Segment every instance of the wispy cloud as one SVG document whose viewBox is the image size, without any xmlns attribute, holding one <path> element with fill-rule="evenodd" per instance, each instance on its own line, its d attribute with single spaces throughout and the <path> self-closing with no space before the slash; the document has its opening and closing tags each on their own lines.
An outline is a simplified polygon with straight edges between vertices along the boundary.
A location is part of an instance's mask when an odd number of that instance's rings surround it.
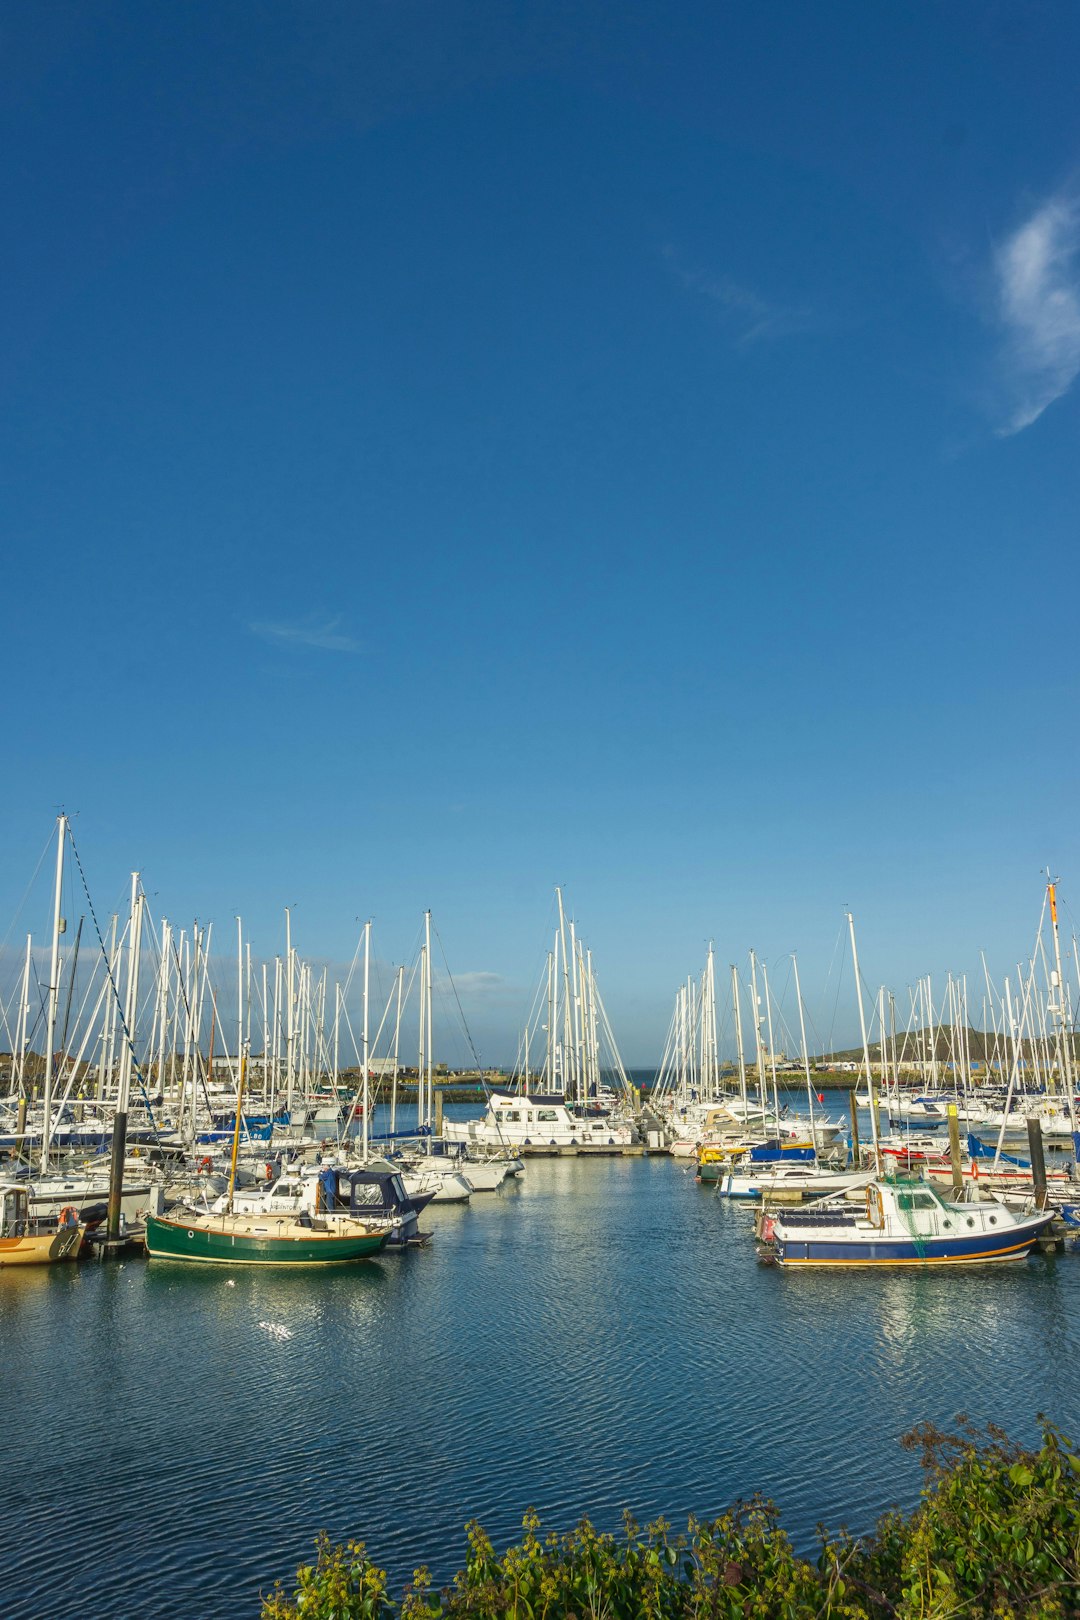
<svg viewBox="0 0 1080 1620">
<path fill-rule="evenodd" d="M 1006 420 L 998 431 L 1005 436 L 1017 433 L 1037 420 L 1046 408 L 1067 391 L 1080 371 L 1080 199 L 1075 192 L 1064 192 L 1046 202 L 1002 244 L 993 258 L 999 314 L 1007 335 L 1005 359 L 1010 400 Z"/>
<path fill-rule="evenodd" d="M 674 277 L 685 287 L 700 294 L 720 309 L 740 345 L 748 345 L 764 340 L 775 339 L 817 329 L 819 322 L 812 312 L 768 299 L 759 292 L 725 275 L 719 275 L 685 263 L 677 249 L 668 244 L 663 250 L 663 258 Z"/>
<path fill-rule="evenodd" d="M 341 618 L 337 617 L 330 619 L 308 616 L 293 621 L 249 621 L 248 630 L 261 639 L 279 646 L 312 648 L 333 652 L 354 653 L 360 651 L 360 643 L 340 630 Z"/>
<path fill-rule="evenodd" d="M 452 980 L 446 975 L 436 975 L 436 988 L 452 993 L 455 988 L 460 996 L 471 1000 L 482 999 L 501 999 L 509 994 L 519 993 L 500 974 L 486 970 L 473 970 L 454 974 Z"/>
</svg>

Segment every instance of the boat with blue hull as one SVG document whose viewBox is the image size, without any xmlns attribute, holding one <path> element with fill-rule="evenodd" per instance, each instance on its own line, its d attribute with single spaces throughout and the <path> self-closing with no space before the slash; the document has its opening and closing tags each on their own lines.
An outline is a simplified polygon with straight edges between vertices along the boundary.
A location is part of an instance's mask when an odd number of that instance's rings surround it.
<svg viewBox="0 0 1080 1620">
<path fill-rule="evenodd" d="M 874 1179 L 867 1188 L 865 1199 L 854 1206 L 833 1200 L 763 1216 L 760 1238 L 771 1246 L 776 1261 L 785 1266 L 910 1266 L 1002 1263 L 1024 1259 L 1053 1219 L 1053 1210 L 1017 1214 L 996 1199 L 984 1202 L 946 1201 L 938 1191 L 923 1181 Z"/>
</svg>

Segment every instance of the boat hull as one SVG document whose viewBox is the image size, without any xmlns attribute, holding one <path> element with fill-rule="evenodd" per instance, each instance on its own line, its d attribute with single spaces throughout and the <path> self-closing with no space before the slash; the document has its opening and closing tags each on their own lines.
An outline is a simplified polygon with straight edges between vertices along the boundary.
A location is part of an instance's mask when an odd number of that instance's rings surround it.
<svg viewBox="0 0 1080 1620">
<path fill-rule="evenodd" d="M 86 1229 L 80 1225 L 59 1227 L 55 1232 L 0 1238 L 0 1267 L 54 1263 L 78 1259 Z"/>
<path fill-rule="evenodd" d="M 351 1263 L 373 1257 L 386 1245 L 386 1233 L 345 1234 L 302 1228 L 296 1222 L 267 1220 L 256 1229 L 243 1229 L 227 1219 L 179 1221 L 149 1216 L 146 1222 L 145 1245 L 149 1257 L 202 1264 L 319 1266 Z"/>
<path fill-rule="evenodd" d="M 998 1263 L 1024 1260 L 1052 1217 L 1047 1215 L 995 1233 L 980 1232 L 968 1237 L 915 1239 L 909 1238 L 838 1236 L 818 1237 L 811 1233 L 788 1235 L 776 1232 L 776 1260 L 784 1266 L 842 1266 L 847 1267 L 953 1265 Z"/>
</svg>

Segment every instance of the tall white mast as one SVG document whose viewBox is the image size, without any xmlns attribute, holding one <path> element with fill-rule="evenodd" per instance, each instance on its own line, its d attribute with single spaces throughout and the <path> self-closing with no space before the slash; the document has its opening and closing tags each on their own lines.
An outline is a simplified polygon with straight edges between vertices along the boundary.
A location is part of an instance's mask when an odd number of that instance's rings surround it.
<svg viewBox="0 0 1080 1620">
<path fill-rule="evenodd" d="M 370 1136 L 369 1033 L 369 990 L 370 968 L 370 944 L 371 922 L 367 920 L 364 929 L 363 1029 L 362 1037 L 363 1091 L 363 1158 L 366 1163 L 368 1157 Z"/>
<path fill-rule="evenodd" d="M 434 1109 L 433 1004 L 432 985 L 433 981 L 431 947 L 431 913 L 429 908 L 425 914 L 426 987 L 425 991 L 427 1024 L 427 1062 L 428 1066 L 427 1083 L 426 1123 L 431 1125 Z"/>
<path fill-rule="evenodd" d="M 1055 995 L 1055 1005 L 1061 1031 L 1063 1076 L 1071 1132 L 1075 1135 L 1077 1128 L 1073 1083 L 1070 1021 L 1067 1016 L 1068 998 L 1067 986 L 1063 975 L 1056 902 L 1056 885 L 1051 880 L 1048 885 L 1056 969 L 1056 982 L 1053 987 Z"/>
<path fill-rule="evenodd" d="M 426 1068 L 426 1055 L 425 1044 L 427 1019 L 425 987 L 426 981 L 426 945 L 422 944 L 420 953 L 418 995 L 419 1005 L 419 1033 L 417 1079 L 417 1121 L 418 1129 L 424 1126 L 424 1099 Z"/>
<path fill-rule="evenodd" d="M 396 993 L 397 997 L 395 1025 L 390 1116 L 390 1130 L 392 1137 L 396 1130 L 396 1115 L 399 1066 L 400 1038 L 404 973 L 404 965 L 398 967 Z"/>
<path fill-rule="evenodd" d="M 732 963 L 731 968 L 734 1013 L 735 1019 L 740 1092 L 745 1115 L 748 1099 L 740 999 L 739 977 L 737 967 Z"/>
<path fill-rule="evenodd" d="M 564 1003 L 563 1008 L 562 1075 L 564 1093 L 569 1100 L 572 1088 L 573 1044 L 571 1025 L 571 1002 L 570 979 L 563 901 L 561 887 L 556 886 L 559 921 L 559 938 L 561 945 Z M 568 1073 L 568 1061 L 571 1066 Z"/>
<path fill-rule="evenodd" d="M 806 1035 L 805 1018 L 796 954 L 792 953 L 797 1000 L 799 1006 L 801 1051 L 806 1082 L 811 1130 L 811 1135 L 815 1150 L 815 1157 L 817 1152 L 817 1136 L 814 1113 L 814 1096 L 812 1084 Z"/>
<path fill-rule="evenodd" d="M 24 1095 L 26 1056 L 30 1003 L 30 981 L 32 961 L 32 935 L 28 933 L 16 1041 L 16 1069 L 13 1088 L 20 1096 Z"/>
<path fill-rule="evenodd" d="M 766 1107 L 767 1090 L 764 1065 L 762 1029 L 762 1017 L 757 982 L 756 952 L 752 948 L 750 953 L 752 1009 L 754 1021 L 755 1058 L 758 1080 L 758 1089 L 763 1111 Z"/>
<path fill-rule="evenodd" d="M 121 1047 L 116 1112 L 127 1115 L 138 1003 L 142 917 L 145 899 L 139 890 L 139 875 L 136 871 L 132 876 L 131 917 L 129 928 L 128 965 L 124 1019 L 125 1031 Z"/>
<path fill-rule="evenodd" d="M 853 914 L 849 912 L 848 918 L 860 1020 L 861 1033 L 870 1107 L 872 1135 L 877 1174 L 881 1175 L 882 1167 L 878 1130 L 878 1120 L 869 1055 L 867 1031 L 853 920 Z"/>
<path fill-rule="evenodd" d="M 291 919 L 290 908 L 285 909 L 286 932 L 286 957 L 285 968 L 286 982 L 285 989 L 287 1005 L 286 1014 L 287 1023 L 286 1036 L 286 1107 L 291 1125 L 294 1100 L 294 976 L 295 966 L 291 940 Z"/>
<path fill-rule="evenodd" d="M 555 952 L 558 946 L 558 932 L 556 929 L 554 951 L 548 953 L 548 963 L 547 1004 L 546 1089 L 550 1092 L 557 1091 L 556 1078 L 556 985 Z"/>
<path fill-rule="evenodd" d="M 51 1115 L 54 1072 L 54 1047 L 59 994 L 59 939 L 64 926 L 61 914 L 64 854 L 68 823 L 67 816 L 62 813 L 58 819 L 57 851 L 50 977 L 48 989 L 48 1007 L 43 1106 L 44 1111 L 41 1153 L 41 1165 L 43 1172 L 47 1166 L 52 1127 Z"/>
</svg>

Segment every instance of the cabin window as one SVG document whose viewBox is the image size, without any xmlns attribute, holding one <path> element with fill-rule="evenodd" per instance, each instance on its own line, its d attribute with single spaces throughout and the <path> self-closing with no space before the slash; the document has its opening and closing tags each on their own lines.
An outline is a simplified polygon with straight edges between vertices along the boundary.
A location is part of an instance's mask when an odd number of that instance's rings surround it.
<svg viewBox="0 0 1080 1620">
<path fill-rule="evenodd" d="M 507 1121 L 516 1123 L 521 1121 L 521 1115 L 519 1110 L 507 1110 L 504 1117 Z"/>
<path fill-rule="evenodd" d="M 556 1122 L 558 1117 L 556 1110 L 552 1109 L 539 1109 L 536 1116 L 538 1122 Z"/>
<path fill-rule="evenodd" d="M 932 1209 L 936 1207 L 936 1201 L 930 1193 L 898 1193 L 897 1198 L 898 1208 L 902 1211 L 910 1212 L 919 1209 Z"/>
</svg>

